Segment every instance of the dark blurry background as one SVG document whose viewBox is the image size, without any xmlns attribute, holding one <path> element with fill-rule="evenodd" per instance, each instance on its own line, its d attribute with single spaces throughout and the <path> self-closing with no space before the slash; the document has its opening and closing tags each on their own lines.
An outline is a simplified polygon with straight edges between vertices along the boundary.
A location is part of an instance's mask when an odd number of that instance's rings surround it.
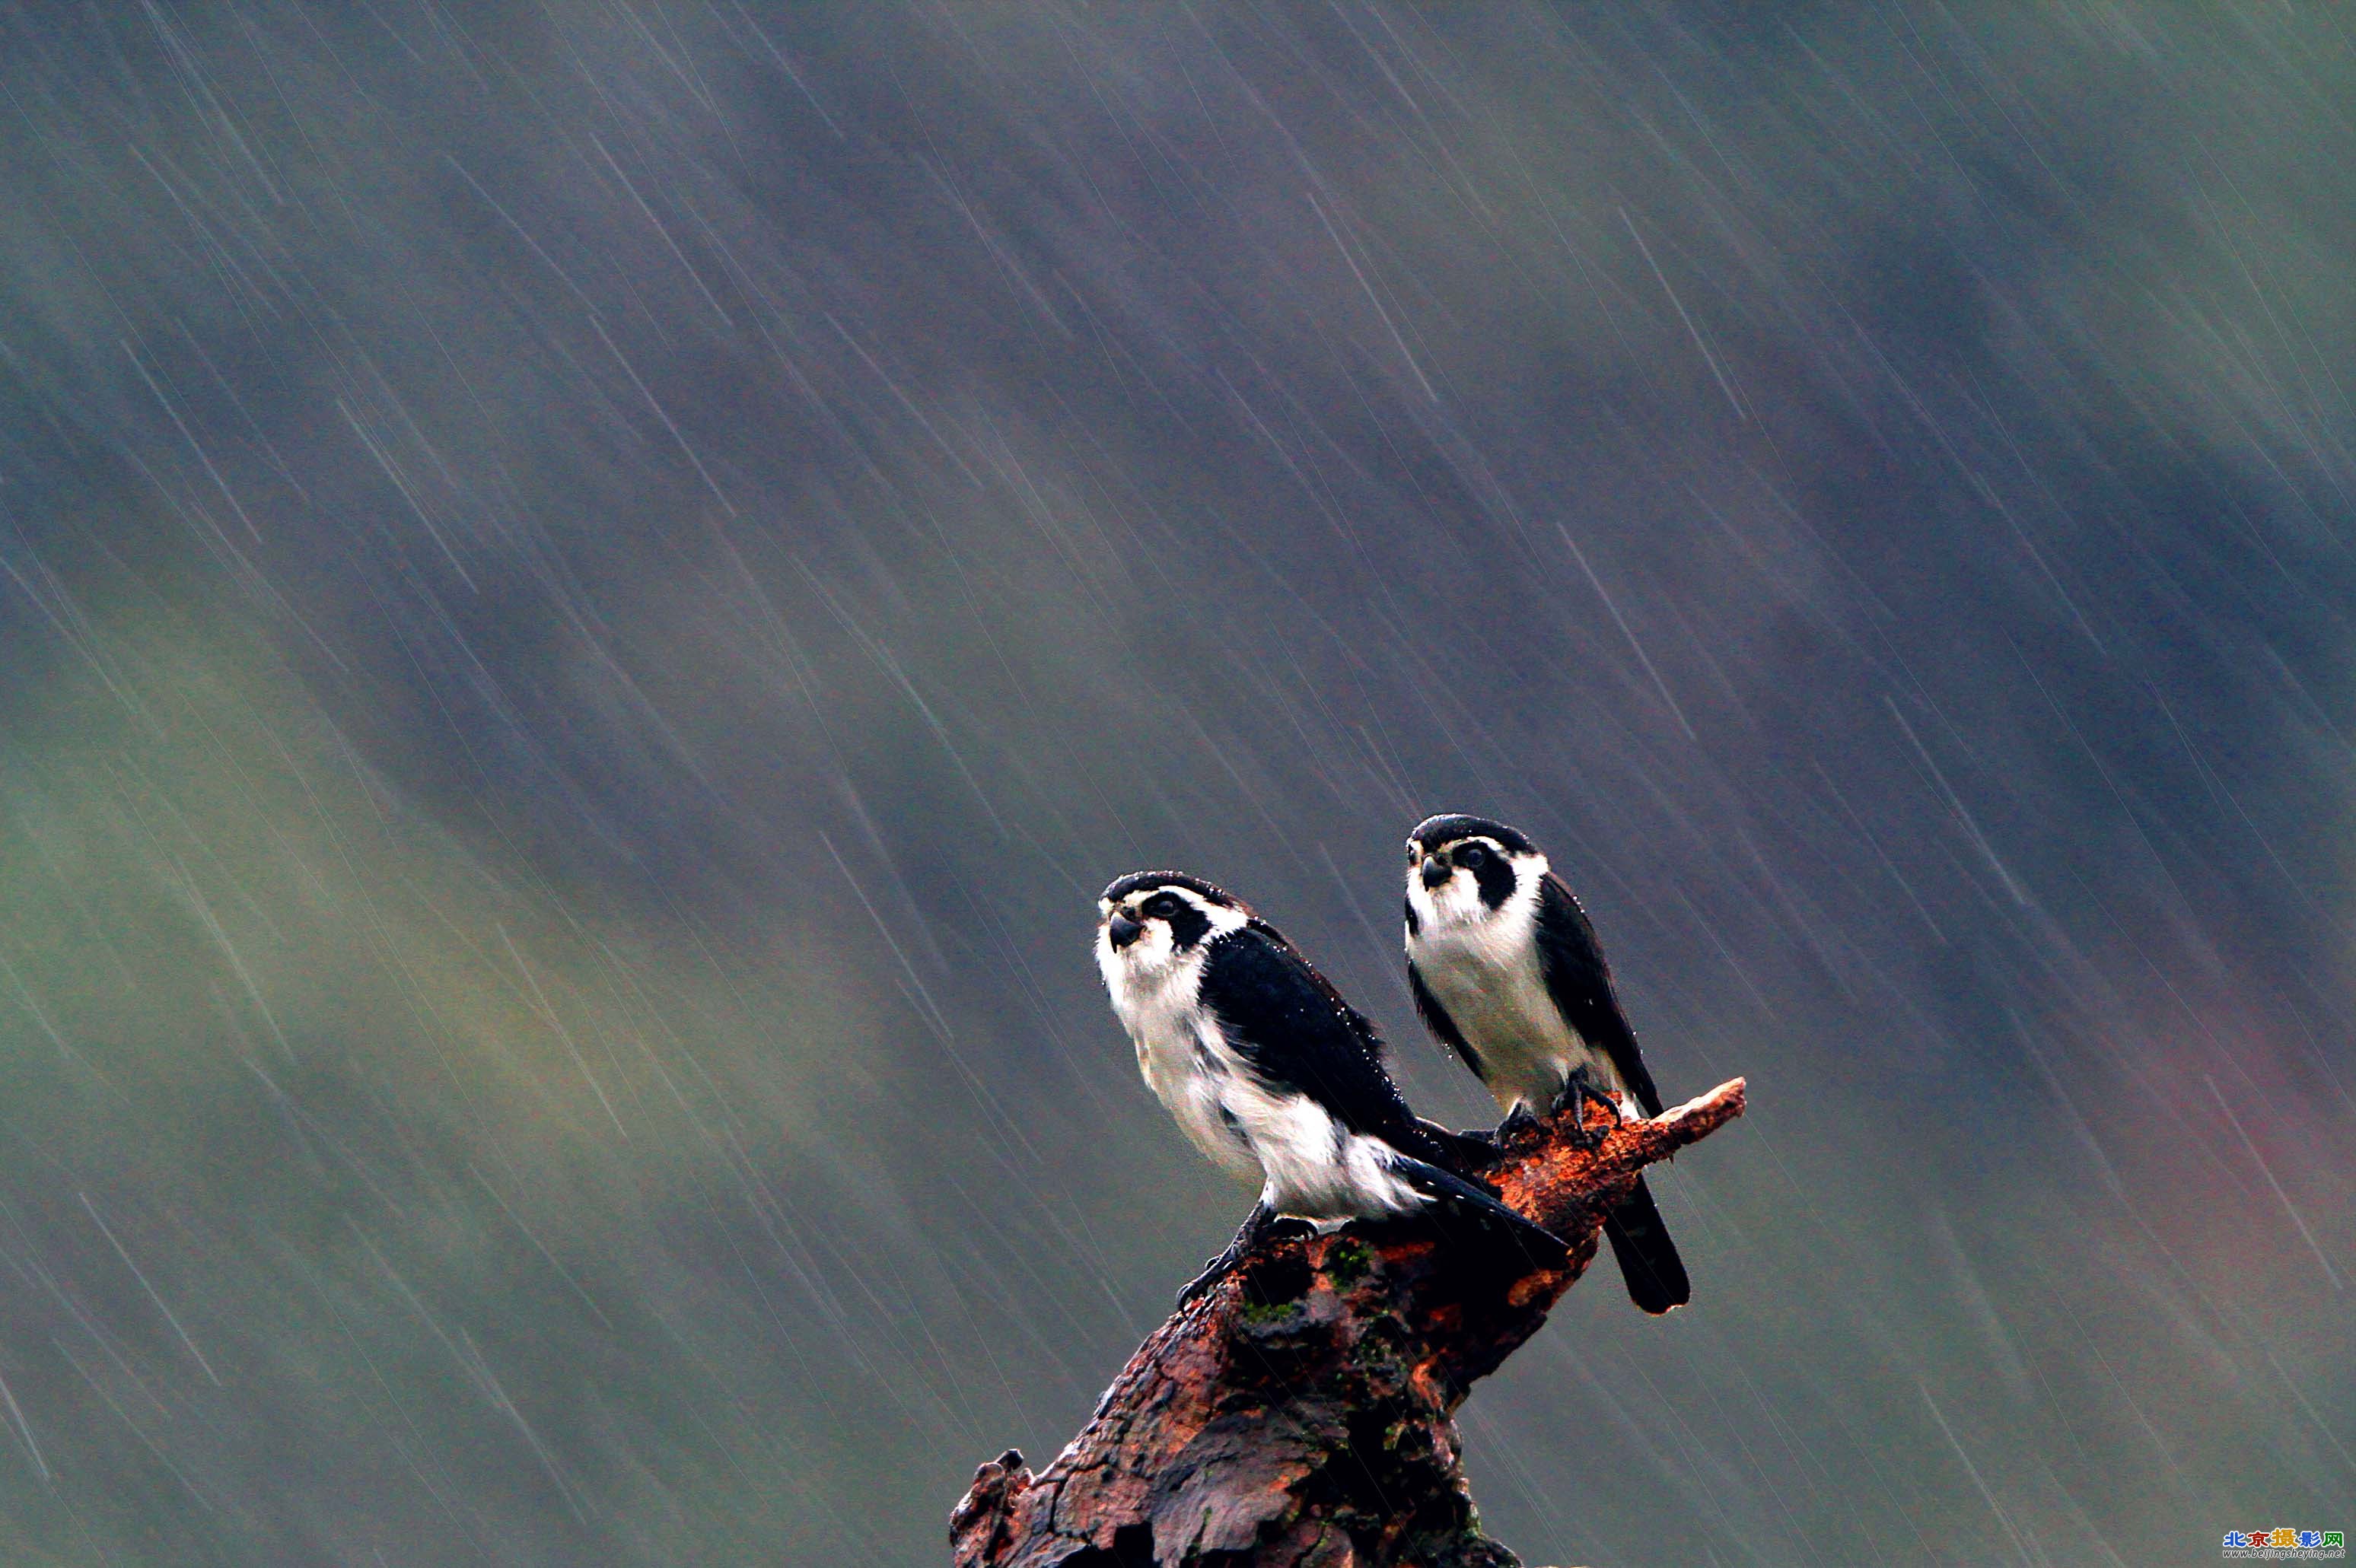
<svg viewBox="0 0 2356 1568">
<path fill-rule="evenodd" d="M 1399 843 L 1427 811 L 1492 812 L 1536 834 L 1590 905 L 1669 1098 L 1747 1073 L 1755 1110 L 1657 1184 L 1697 1281 L 1691 1309 L 1648 1322 L 1600 1275 L 1467 1407 L 1468 1463 L 1490 1528 L 1535 1563 L 2205 1562 L 2228 1528 L 2356 1525 L 2351 897 L 2356 575 L 2356 48 L 2341 6 L 1091 5 L 632 0 L 136 3 L 0 10 L 0 1525 L 10 1563 L 927 1563 L 973 1465 L 1013 1443 L 1043 1463 L 1249 1201 L 1186 1148 L 1141 1086 L 1087 958 L 1096 890 L 1139 866 L 1184 866 L 1243 891 L 1383 1022 L 1418 1107 L 1469 1124 L 1486 1103 L 1413 1022 L 1398 972 Z"/>
</svg>

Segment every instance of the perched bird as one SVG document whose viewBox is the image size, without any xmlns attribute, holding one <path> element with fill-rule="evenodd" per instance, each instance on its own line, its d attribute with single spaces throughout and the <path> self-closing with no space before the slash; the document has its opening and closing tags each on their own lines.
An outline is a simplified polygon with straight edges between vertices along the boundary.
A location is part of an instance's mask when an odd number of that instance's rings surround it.
<svg viewBox="0 0 2356 1568">
<path fill-rule="evenodd" d="M 1238 900 L 1206 881 L 1175 872 L 1151 870 L 1119 878 L 1102 893 L 1095 956 L 1116 1013 L 1132 1040 L 1144 1080 L 1197 1147 L 1223 1168 L 1261 1180 L 1260 1199 L 1231 1245 L 1180 1294 L 1186 1302 L 1230 1269 L 1280 1215 L 1329 1221 L 1403 1214 L 1437 1203 L 1505 1225 L 1550 1265 L 1565 1256 L 1563 1243 L 1449 1168 L 1489 1152 L 1484 1145 L 1417 1119 L 1382 1067 L 1380 1037 L 1280 933 Z"/>
<path fill-rule="evenodd" d="M 1417 826 L 1407 844 L 1405 941 L 1410 991 L 1431 1033 L 1460 1055 L 1508 1113 L 1508 1121 L 1547 1114 L 1567 1100 L 1600 1102 L 1618 1116 L 1631 1109 L 1657 1115 L 1662 1104 L 1616 994 L 1592 925 L 1570 891 L 1527 837 L 1508 826 L 1476 816 L 1443 814 Z M 1604 1229 L 1635 1304 L 1660 1314 L 1690 1299 L 1690 1282 L 1647 1188 L 1640 1181 L 1633 1193 L 1607 1217 Z"/>
</svg>

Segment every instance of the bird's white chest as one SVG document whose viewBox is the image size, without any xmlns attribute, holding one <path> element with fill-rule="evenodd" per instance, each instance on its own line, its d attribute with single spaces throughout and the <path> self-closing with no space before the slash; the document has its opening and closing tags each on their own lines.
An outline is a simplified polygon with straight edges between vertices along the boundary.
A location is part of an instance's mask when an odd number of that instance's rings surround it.
<svg viewBox="0 0 2356 1568">
<path fill-rule="evenodd" d="M 1114 1009 L 1132 1040 L 1142 1078 L 1192 1142 L 1216 1164 L 1244 1176 L 1259 1175 L 1261 1167 L 1230 1104 L 1248 1081 L 1247 1070 L 1226 1040 L 1214 1013 L 1199 998 L 1201 963 L 1197 959 L 1174 964 L 1158 976 L 1132 976 L 1112 989 Z"/>
<path fill-rule="evenodd" d="M 1508 907 L 1495 919 L 1474 925 L 1429 930 L 1408 940 L 1408 954 L 1424 983 L 1482 1062 L 1484 1083 L 1505 1108 L 1520 1103 L 1543 1115 L 1570 1071 L 1583 1062 L 1615 1092 L 1622 1088 L 1609 1061 L 1568 1026 L 1547 987 L 1531 914 Z"/>
</svg>

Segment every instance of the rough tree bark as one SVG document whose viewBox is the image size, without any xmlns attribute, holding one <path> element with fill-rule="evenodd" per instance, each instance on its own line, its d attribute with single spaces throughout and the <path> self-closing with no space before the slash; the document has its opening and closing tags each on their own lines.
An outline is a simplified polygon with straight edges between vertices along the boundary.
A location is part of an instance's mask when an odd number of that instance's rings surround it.
<svg viewBox="0 0 2356 1568">
<path fill-rule="evenodd" d="M 1485 1173 L 1507 1204 L 1558 1233 L 1572 1249 L 1563 1267 L 1539 1267 L 1496 1231 L 1420 1220 L 1355 1224 L 1330 1235 L 1277 1240 L 1151 1335 L 1104 1395 L 1089 1423 L 1044 1471 L 1034 1476 L 1014 1450 L 981 1467 L 950 1520 L 956 1568 L 1127 1568 L 1133 1565 L 1281 1565 L 1285 1568 L 1502 1568 L 1519 1560 L 1483 1534 L 1462 1470 L 1453 1413 L 1469 1392 L 1540 1328 L 1553 1305 L 1594 1259 L 1602 1215 L 1632 1188 L 1639 1171 L 1742 1114 L 1745 1084 L 1740 1078 L 1655 1118 L 1616 1126 L 1591 1153 L 1576 1147 L 1571 1109 L 1507 1142 Z"/>
</svg>

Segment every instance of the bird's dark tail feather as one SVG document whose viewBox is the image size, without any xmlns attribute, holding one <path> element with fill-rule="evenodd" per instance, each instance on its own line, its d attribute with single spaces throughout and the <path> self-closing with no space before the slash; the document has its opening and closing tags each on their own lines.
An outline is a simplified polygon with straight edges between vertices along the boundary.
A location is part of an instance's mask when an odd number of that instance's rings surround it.
<svg viewBox="0 0 2356 1568">
<path fill-rule="evenodd" d="M 1498 1152 L 1496 1138 L 1492 1134 L 1457 1132 L 1419 1117 L 1414 1123 L 1420 1147 L 1407 1147 L 1404 1139 L 1391 1140 L 1403 1150 L 1454 1174 L 1481 1169 L 1495 1162 Z"/>
<path fill-rule="evenodd" d="M 1442 1202 L 1483 1216 L 1500 1224 L 1519 1239 L 1534 1260 L 1548 1267 L 1558 1266 L 1569 1256 L 1569 1246 L 1552 1232 L 1508 1207 L 1490 1192 L 1429 1162 L 1405 1156 L 1392 1155 L 1395 1168 L 1417 1190 Z"/>
<path fill-rule="evenodd" d="M 1633 1301 L 1646 1313 L 1659 1315 L 1690 1301 L 1690 1285 L 1684 1266 L 1648 1189 L 1640 1177 L 1633 1192 L 1606 1217 L 1603 1228 Z"/>
</svg>

